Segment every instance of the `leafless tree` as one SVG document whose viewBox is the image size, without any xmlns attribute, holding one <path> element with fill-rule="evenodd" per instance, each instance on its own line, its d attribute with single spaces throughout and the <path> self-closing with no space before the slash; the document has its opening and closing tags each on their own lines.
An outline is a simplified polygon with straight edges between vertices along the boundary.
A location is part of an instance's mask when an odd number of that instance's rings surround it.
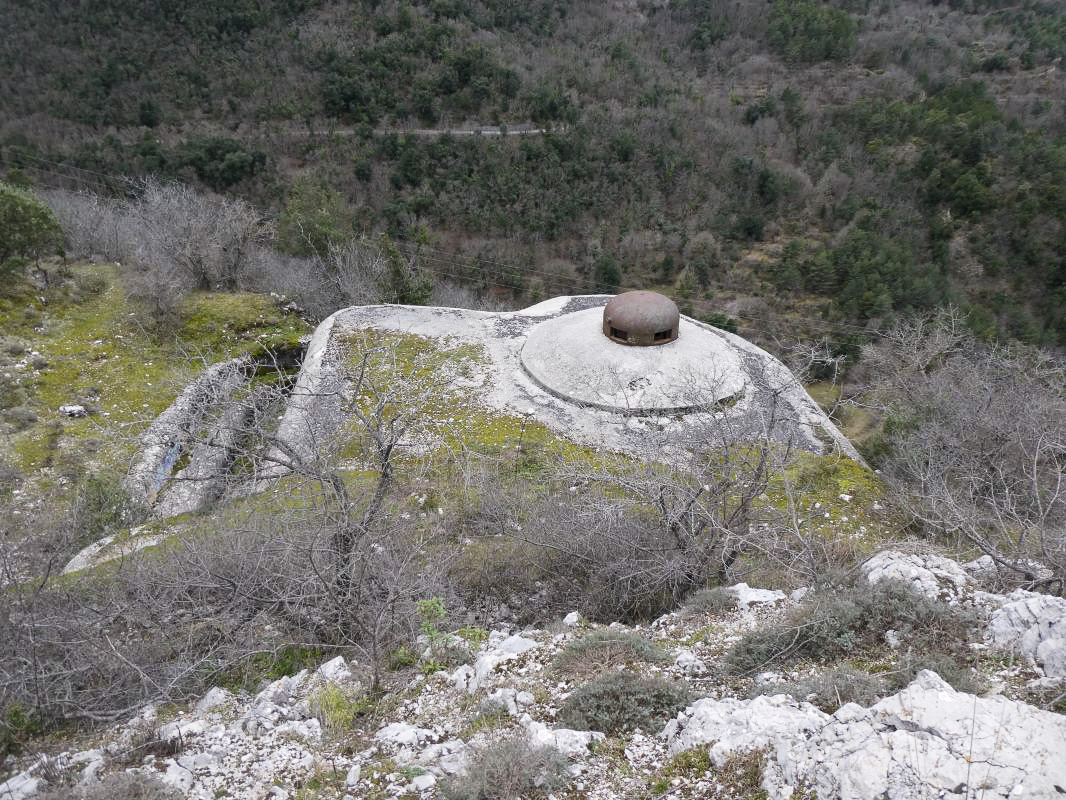
<svg viewBox="0 0 1066 800">
<path fill-rule="evenodd" d="M 872 398 L 887 416 L 888 453 L 884 466 L 885 475 L 897 485 L 904 508 L 931 533 L 980 550 L 1016 583 L 1062 593 L 1066 576 L 1066 365 L 1038 350 L 981 344 L 966 333 L 956 312 L 904 321 L 865 355 L 871 374 L 878 375 Z"/>
</svg>

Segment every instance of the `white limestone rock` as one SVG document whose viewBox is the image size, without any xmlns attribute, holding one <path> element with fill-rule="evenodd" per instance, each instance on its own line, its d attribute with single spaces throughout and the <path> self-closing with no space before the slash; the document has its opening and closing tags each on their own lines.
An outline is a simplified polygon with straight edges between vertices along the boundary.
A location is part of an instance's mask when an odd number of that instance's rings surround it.
<svg viewBox="0 0 1066 800">
<path fill-rule="evenodd" d="M 991 615 L 987 635 L 988 642 L 994 646 L 1012 650 L 1019 653 L 1049 678 L 1066 678 L 1066 599 L 1017 589 L 1005 597 L 1003 605 Z"/>
<path fill-rule="evenodd" d="M 346 682 L 352 679 L 352 673 L 344 657 L 338 656 L 321 665 L 316 669 L 315 674 L 321 680 L 334 683 Z"/>
<path fill-rule="evenodd" d="M 1005 567 L 1001 568 L 991 556 L 983 555 L 978 558 L 962 564 L 963 569 L 978 580 L 991 580 L 1002 574 L 1009 576 L 1017 577 L 1021 574 Z M 1053 571 L 1045 565 L 1033 560 L 1022 559 L 1014 563 L 1021 568 L 1029 571 L 1037 580 L 1047 580 L 1053 576 Z"/>
<path fill-rule="evenodd" d="M 888 550 L 876 554 L 862 565 L 862 571 L 871 585 L 886 580 L 894 580 L 908 584 L 926 597 L 956 602 L 973 591 L 973 580 L 958 563 L 950 559 L 930 554 L 921 555 Z"/>
<path fill-rule="evenodd" d="M 416 776 L 411 779 L 410 785 L 415 791 L 424 792 L 432 789 L 438 779 L 431 773 L 427 772 Z"/>
<path fill-rule="evenodd" d="M 453 776 L 465 772 L 469 750 L 469 746 L 461 740 L 452 739 L 443 742 L 426 746 L 417 756 L 415 763 L 431 772 L 439 777 Z"/>
<path fill-rule="evenodd" d="M 726 591 L 730 592 L 736 598 L 738 606 L 742 611 L 753 605 L 768 604 L 775 604 L 784 600 L 786 596 L 782 591 L 754 588 L 749 586 L 745 581 L 730 587 L 726 587 Z"/>
<path fill-rule="evenodd" d="M 65 416 L 75 418 L 85 417 L 87 414 L 87 409 L 82 404 L 68 404 L 58 407 L 58 413 Z"/>
<path fill-rule="evenodd" d="M 577 731 L 569 729 L 552 729 L 543 723 L 534 720 L 526 713 L 519 722 L 527 734 L 531 743 L 535 745 L 551 747 L 558 751 L 568 758 L 577 759 L 588 755 L 588 748 L 592 742 L 601 741 L 606 738 L 604 733 L 593 731 Z"/>
<path fill-rule="evenodd" d="M 192 719 L 190 720 L 177 720 L 164 724 L 157 729 L 157 736 L 159 740 L 166 742 L 177 740 L 183 741 L 202 734 L 207 728 L 206 722 L 201 719 Z"/>
<path fill-rule="evenodd" d="M 303 720 L 294 720 L 282 723 L 275 728 L 276 734 L 291 736 L 311 742 L 317 742 L 321 740 L 322 732 L 321 725 L 318 719 L 314 718 Z"/>
<path fill-rule="evenodd" d="M 569 627 L 577 627 L 581 622 L 582 618 L 580 612 L 576 611 L 572 611 L 563 617 L 563 624 Z"/>
<path fill-rule="evenodd" d="M 683 648 L 679 650 L 674 663 L 680 669 L 687 675 L 692 676 L 698 676 L 707 673 L 707 666 L 692 650 Z"/>
<path fill-rule="evenodd" d="M 361 766 L 358 763 L 349 769 L 345 779 L 345 784 L 348 788 L 353 789 L 358 785 L 361 777 Z"/>
<path fill-rule="evenodd" d="M 28 800 L 40 792 L 46 785 L 42 779 L 32 775 L 32 771 L 28 770 L 17 774 L 0 784 L 0 797 L 4 800 Z"/>
<path fill-rule="evenodd" d="M 508 636 L 495 631 L 490 634 L 488 643 L 476 659 L 473 665 L 462 665 L 446 677 L 447 682 L 456 688 L 472 693 L 488 684 L 492 674 L 500 664 L 513 659 L 539 646 L 536 641 L 517 635 Z"/>
<path fill-rule="evenodd" d="M 183 794 L 188 793 L 194 782 L 194 776 L 191 770 L 183 766 L 174 759 L 168 759 L 164 762 L 166 765 L 166 769 L 158 778 L 165 784 L 176 789 Z"/>
<path fill-rule="evenodd" d="M 197 702 L 193 709 L 194 713 L 199 716 L 202 716 L 234 702 L 234 696 L 228 691 L 220 687 L 213 687 Z"/>
<path fill-rule="evenodd" d="M 488 696 L 488 700 L 497 703 L 505 709 L 510 716 L 517 717 L 521 713 L 521 709 L 534 703 L 534 696 L 529 691 L 518 691 L 514 688 L 506 687 L 497 689 Z"/>
<path fill-rule="evenodd" d="M 720 767 L 732 753 L 764 748 L 792 735 L 810 735 L 825 725 L 829 716 L 808 703 L 798 704 L 786 695 L 758 696 L 750 700 L 704 698 L 689 706 L 666 725 L 660 736 L 668 741 L 668 752 L 670 756 L 699 745 L 709 744 L 711 761 Z"/>
<path fill-rule="evenodd" d="M 731 754 L 759 748 L 770 748 L 761 784 L 772 800 L 786 800 L 800 784 L 813 790 L 821 800 L 865 800 L 873 797 L 901 800 L 924 797 L 964 800 L 979 795 L 987 800 L 1054 797 L 1066 790 L 1066 718 L 1004 697 L 979 697 L 955 691 L 934 673 L 923 670 L 908 687 L 867 709 L 848 703 L 831 716 L 782 695 L 744 700 L 700 700 L 669 723 L 661 735 L 668 740 L 670 754 L 695 746 L 709 743 L 712 762 L 722 764 Z"/>
</svg>

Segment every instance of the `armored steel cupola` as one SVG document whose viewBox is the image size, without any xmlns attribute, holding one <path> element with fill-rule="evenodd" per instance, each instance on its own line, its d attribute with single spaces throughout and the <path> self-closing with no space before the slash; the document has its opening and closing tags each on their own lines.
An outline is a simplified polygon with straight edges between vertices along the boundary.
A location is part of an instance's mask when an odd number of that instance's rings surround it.
<svg viewBox="0 0 1066 800">
<path fill-rule="evenodd" d="M 639 290 L 618 294 L 608 302 L 603 311 L 603 334 L 613 341 L 633 346 L 652 346 L 665 344 L 677 340 L 679 333 L 680 315 L 677 305 L 666 296 L 652 291 Z"/>
</svg>

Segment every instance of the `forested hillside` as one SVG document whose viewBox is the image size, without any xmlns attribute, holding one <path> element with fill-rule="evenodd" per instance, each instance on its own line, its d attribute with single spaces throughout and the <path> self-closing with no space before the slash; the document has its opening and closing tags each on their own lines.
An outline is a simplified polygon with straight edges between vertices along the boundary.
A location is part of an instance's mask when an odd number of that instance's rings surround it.
<svg viewBox="0 0 1066 800">
<path fill-rule="evenodd" d="M 1066 84 L 1060 66 L 1066 47 L 1066 7 L 1052 0 L 923 2 L 714 0 L 583 2 L 576 0 L 437 0 L 411 3 L 254 0 L 143 3 L 125 0 L 80 3 L 1 0 L 6 35 L 0 43 L 0 158 L 8 180 L 76 184 L 98 191 L 122 191 L 116 176 L 153 174 L 243 196 L 275 219 L 279 246 L 299 256 L 355 233 L 388 231 L 394 239 L 428 242 L 426 267 L 515 300 L 623 286 L 668 286 L 692 314 L 730 314 L 751 332 L 831 334 L 840 350 L 896 313 L 953 302 L 981 338 L 1010 337 L 1047 346 L 1066 345 Z M 433 133 L 498 125 L 490 134 Z"/>
</svg>

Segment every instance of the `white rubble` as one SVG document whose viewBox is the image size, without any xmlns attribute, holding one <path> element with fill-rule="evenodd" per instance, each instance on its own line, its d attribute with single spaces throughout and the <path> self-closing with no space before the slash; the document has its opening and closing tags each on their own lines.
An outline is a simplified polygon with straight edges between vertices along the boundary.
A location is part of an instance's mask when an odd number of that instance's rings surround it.
<svg viewBox="0 0 1066 800">
<path fill-rule="evenodd" d="M 415 747 L 433 738 L 435 732 L 403 722 L 395 722 L 387 725 L 377 732 L 374 738 L 379 741 L 401 747 Z"/>
<path fill-rule="evenodd" d="M 83 417 L 87 415 L 87 410 L 83 405 L 77 404 L 67 404 L 59 407 L 57 412 L 62 415 L 74 418 Z"/>
<path fill-rule="evenodd" d="M 1018 589 L 1005 597 L 1003 605 L 992 613 L 988 626 L 987 639 L 994 646 L 1018 652 L 1031 664 L 1050 678 L 1066 678 L 1066 599 Z"/>
<path fill-rule="evenodd" d="M 887 550 L 878 553 L 866 561 L 861 568 L 868 581 L 873 584 L 886 580 L 894 580 L 908 584 L 928 598 L 955 602 L 973 590 L 973 580 L 957 562 L 937 555 L 904 553 L 896 550 Z"/>
<path fill-rule="evenodd" d="M 45 785 L 43 780 L 33 775 L 29 770 L 17 774 L 0 784 L 0 797 L 4 800 L 26 800 L 35 796 Z"/>
<path fill-rule="evenodd" d="M 476 659 L 473 665 L 461 665 L 447 679 L 449 683 L 459 689 L 472 693 L 487 685 L 492 674 L 500 664 L 513 659 L 539 646 L 536 641 L 517 635 L 507 636 L 495 631 L 490 634 L 488 642 Z"/>
<path fill-rule="evenodd" d="M 497 703 L 505 709 L 510 716 L 516 717 L 521 713 L 520 709 L 528 706 L 534 704 L 534 697 L 529 691 L 517 691 L 515 688 L 505 687 L 497 689 L 488 696 L 488 700 Z"/>
<path fill-rule="evenodd" d="M 1066 717 L 1001 697 L 979 697 L 955 691 L 933 672 L 923 671 L 904 689 L 867 709 L 850 703 L 831 715 L 782 695 L 744 700 L 699 700 L 667 725 L 662 734 L 670 753 L 709 743 L 712 762 L 720 766 L 731 754 L 768 747 L 762 785 L 772 800 L 787 800 L 800 785 L 812 789 L 820 800 L 864 800 L 875 797 L 904 800 L 921 796 L 960 800 L 978 795 L 985 798 L 1055 797 L 1066 788 Z"/>
<path fill-rule="evenodd" d="M 235 697 L 228 691 L 219 687 L 215 687 L 210 690 L 194 705 L 193 710 L 194 714 L 201 716 L 233 702 Z"/>
</svg>

